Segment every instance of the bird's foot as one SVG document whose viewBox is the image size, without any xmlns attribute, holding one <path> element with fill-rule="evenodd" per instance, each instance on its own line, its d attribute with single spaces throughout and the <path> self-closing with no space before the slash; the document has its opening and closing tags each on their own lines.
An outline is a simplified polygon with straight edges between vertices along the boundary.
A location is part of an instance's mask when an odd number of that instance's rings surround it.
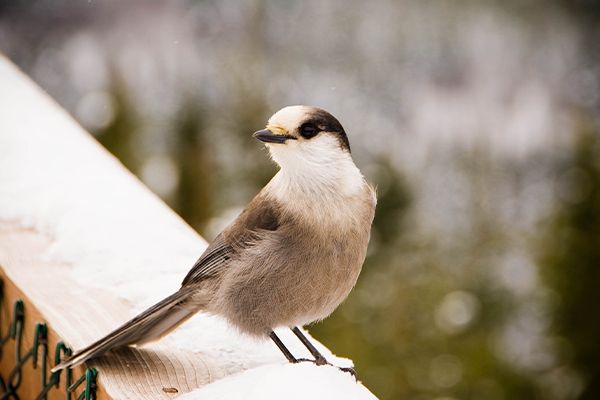
<svg viewBox="0 0 600 400">
<path fill-rule="evenodd" d="M 331 365 L 325 358 L 321 356 L 322 357 L 316 357 L 315 362 L 315 364 L 320 366 L 323 365 Z"/>
<path fill-rule="evenodd" d="M 355 369 L 352 367 L 336 367 L 339 369 L 344 372 L 346 372 L 350 374 L 354 377 L 357 382 L 358 380 L 358 376 Z"/>
<path fill-rule="evenodd" d="M 330 363 L 324 358 L 318 358 L 314 360 L 312 359 L 302 358 L 298 358 L 296 361 L 297 363 L 302 362 L 309 362 L 314 364 L 318 366 L 327 365 L 332 366 L 337 368 L 341 371 L 348 373 L 351 375 L 358 381 L 358 376 L 354 368 L 352 367 L 339 367 L 335 365 Z"/>
<path fill-rule="evenodd" d="M 296 362 L 310 362 L 315 364 L 319 366 L 324 365 L 331 365 L 325 358 L 321 357 L 317 357 L 317 358 L 313 360 L 314 359 L 300 358 L 296 359 Z"/>
<path fill-rule="evenodd" d="M 315 361 L 311 359 L 303 358 L 297 358 L 295 362 L 296 363 L 304 362 L 308 362 L 315 363 Z"/>
</svg>

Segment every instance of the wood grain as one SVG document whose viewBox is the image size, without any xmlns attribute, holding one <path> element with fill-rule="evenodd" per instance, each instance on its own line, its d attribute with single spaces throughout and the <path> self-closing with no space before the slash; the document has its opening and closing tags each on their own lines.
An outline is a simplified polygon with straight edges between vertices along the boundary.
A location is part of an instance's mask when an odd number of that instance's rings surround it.
<svg viewBox="0 0 600 400">
<path fill-rule="evenodd" d="M 71 343 L 83 344 L 97 338 L 100 332 L 107 332 L 132 315 L 130 306 L 111 297 L 96 289 L 78 287 L 69 277 L 69 266 L 47 260 L 42 256 L 51 243 L 51 239 L 32 229 L 22 227 L 15 223 L 0 221 L 0 275 L 5 283 L 5 299 L 2 306 L 2 333 L 7 331 L 14 300 L 21 299 L 26 302 L 25 319 L 26 323 L 23 348 L 31 347 L 35 322 L 49 321 L 49 349 L 52 355 L 59 336 Z M 156 343 L 141 349 L 129 348 L 120 350 L 98 360 L 95 365 L 99 370 L 99 399 L 170 399 L 211 382 L 211 362 L 192 353 L 166 348 Z M 26 367 L 19 393 L 25 399 L 34 398 L 34 394 L 39 392 L 41 385 L 38 372 L 28 363 Z M 14 347 L 9 345 L 3 355 L 0 364 L 0 370 L 3 376 L 7 376 L 14 363 Z M 59 389 L 51 391 L 49 399 L 64 398 L 64 382 Z M 78 378 L 85 370 L 78 366 L 74 373 Z"/>
</svg>

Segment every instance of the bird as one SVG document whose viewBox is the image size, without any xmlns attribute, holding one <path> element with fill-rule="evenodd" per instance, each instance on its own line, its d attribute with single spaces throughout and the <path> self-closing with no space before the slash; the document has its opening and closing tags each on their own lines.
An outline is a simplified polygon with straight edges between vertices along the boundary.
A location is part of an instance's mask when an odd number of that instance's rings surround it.
<svg viewBox="0 0 600 400">
<path fill-rule="evenodd" d="M 328 112 L 316 107 L 299 105 L 282 108 L 270 117 L 265 128 L 254 133 L 253 137 L 264 143 L 272 159 L 279 167 L 278 171 L 250 202 L 237 218 L 214 238 L 185 277 L 179 290 L 152 306 L 104 337 L 68 357 L 53 368 L 54 372 L 92 360 L 111 350 L 130 345 L 140 345 L 157 340 L 169 333 L 198 312 L 221 315 L 242 333 L 256 337 L 271 338 L 289 362 L 310 361 L 322 366 L 329 363 L 303 333 L 300 327 L 325 319 L 345 300 L 356 283 L 366 256 L 377 200 L 375 191 L 352 160 L 349 139 L 340 122 Z M 273 330 L 277 328 L 289 328 L 309 351 L 315 360 L 297 359 Z"/>
</svg>

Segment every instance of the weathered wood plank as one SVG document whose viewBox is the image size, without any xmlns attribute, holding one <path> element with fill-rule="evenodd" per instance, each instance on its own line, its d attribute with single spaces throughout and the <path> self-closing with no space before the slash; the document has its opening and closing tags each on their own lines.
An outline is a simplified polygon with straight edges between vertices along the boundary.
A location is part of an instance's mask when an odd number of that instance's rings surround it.
<svg viewBox="0 0 600 400">
<path fill-rule="evenodd" d="M 71 342 L 86 343 L 97 338 L 99 333 L 111 331 L 118 321 L 123 321 L 131 317 L 131 307 L 99 289 L 82 288 L 68 276 L 68 266 L 42 258 L 52 240 L 32 229 L 3 221 L 0 225 L 0 257 L 2 270 L 0 274 L 5 282 L 5 299 L 2 309 L 2 332 L 7 332 L 14 301 L 21 298 L 26 304 L 26 319 L 23 349 L 28 349 L 32 345 L 33 329 L 36 322 L 51 321 L 49 328 L 49 348 L 52 352 L 59 337 L 66 338 Z M 155 344 L 146 349 L 124 349 L 101 360 L 97 365 L 101 371 L 100 384 L 110 394 L 109 398 L 129 399 L 156 398 L 166 399 L 173 398 L 174 394 L 188 392 L 210 382 L 210 367 L 202 358 L 189 353 Z M 23 377 L 22 387 L 19 391 L 23 398 L 34 398 L 33 394 L 40 391 L 39 373 L 32 370 L 31 363 L 27 363 Z M 0 362 L 0 371 L 8 371 L 14 364 L 14 346 L 8 346 Z M 78 367 L 75 375 L 80 376 L 85 369 Z M 62 398 L 52 391 L 50 398 Z M 64 394 L 64 383 L 60 391 Z M 19 289 L 13 282 L 19 282 Z"/>
</svg>

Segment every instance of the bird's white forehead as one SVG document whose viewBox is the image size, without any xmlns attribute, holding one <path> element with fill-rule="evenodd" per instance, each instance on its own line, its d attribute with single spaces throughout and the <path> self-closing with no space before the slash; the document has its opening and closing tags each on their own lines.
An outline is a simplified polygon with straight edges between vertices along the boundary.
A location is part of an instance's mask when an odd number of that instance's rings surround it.
<svg viewBox="0 0 600 400">
<path fill-rule="evenodd" d="M 269 120 L 267 125 L 273 126 L 277 126 L 289 130 L 293 129 L 299 126 L 301 121 L 304 120 L 311 110 L 311 107 L 307 106 L 299 105 L 294 106 L 289 106 L 282 109 L 276 112 Z"/>
</svg>

